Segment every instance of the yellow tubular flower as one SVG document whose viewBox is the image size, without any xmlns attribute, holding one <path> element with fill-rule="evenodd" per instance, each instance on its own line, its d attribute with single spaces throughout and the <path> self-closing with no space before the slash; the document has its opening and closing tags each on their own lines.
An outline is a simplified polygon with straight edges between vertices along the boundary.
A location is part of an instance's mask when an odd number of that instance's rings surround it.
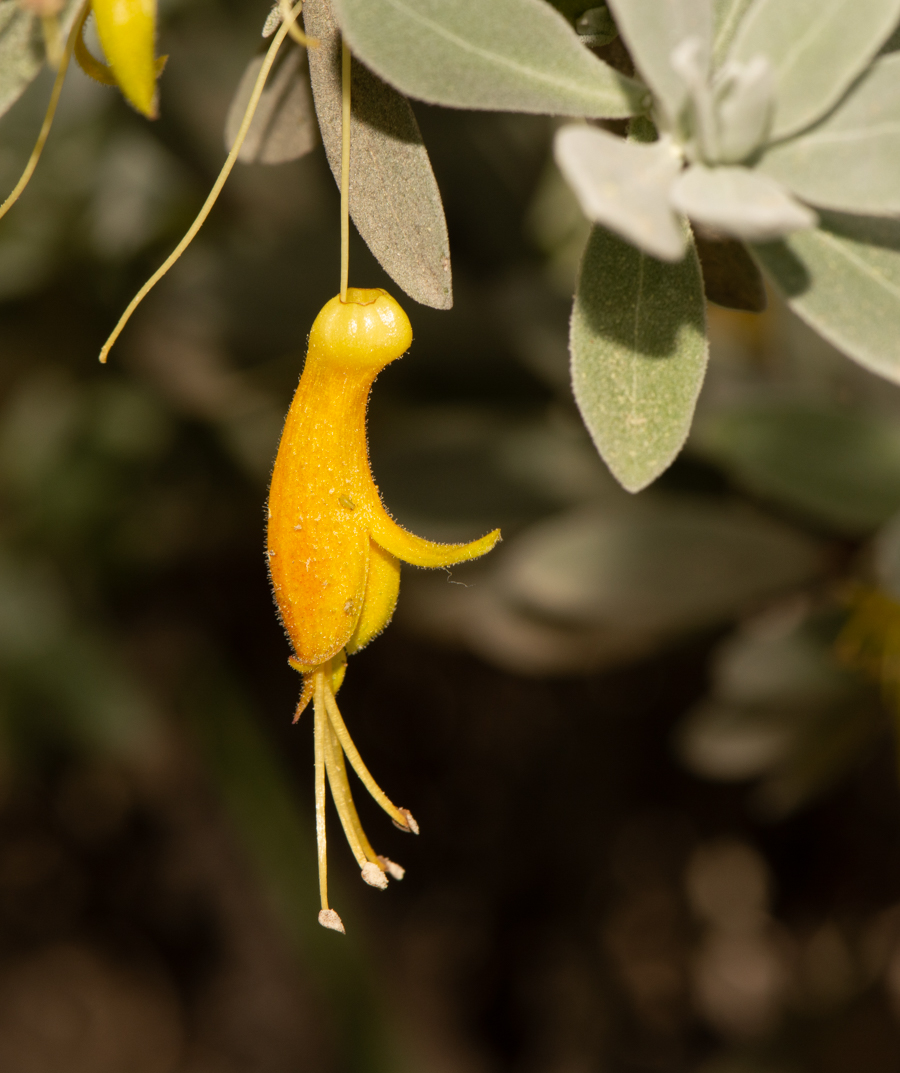
<svg viewBox="0 0 900 1073">
<path fill-rule="evenodd" d="M 312 699 L 315 713 L 317 826 L 323 925 L 343 931 L 339 916 L 328 907 L 325 862 L 324 789 L 326 773 L 345 833 L 367 883 L 385 887 L 388 875 L 401 878 L 401 867 L 375 854 L 360 825 L 347 780 L 344 754 L 372 795 L 402 830 L 419 831 L 409 811 L 394 806 L 368 773 L 350 737 L 334 698 L 344 677 L 346 655 L 358 651 L 384 629 L 393 614 L 399 588 L 399 561 L 425 567 L 441 567 L 480 557 L 500 540 L 499 529 L 469 544 L 441 544 L 415 536 L 396 524 L 384 508 L 370 470 L 366 437 L 366 408 L 372 383 L 382 368 L 405 353 L 412 340 L 411 324 L 400 306 L 382 290 L 349 289 L 345 304 L 337 296 L 322 309 L 311 330 L 305 367 L 286 421 L 273 472 L 268 503 L 268 561 L 276 604 L 295 653 L 290 662 L 305 678 L 295 720 Z"/>
<path fill-rule="evenodd" d="M 87 74 L 99 81 L 118 85 L 126 99 L 140 112 L 149 118 L 157 118 L 156 80 L 162 65 L 155 57 L 156 0 L 92 0 L 91 7 L 95 17 L 99 39 L 109 64 L 109 69 L 92 57 L 85 47 L 80 36 L 76 49 L 76 58 Z"/>
</svg>

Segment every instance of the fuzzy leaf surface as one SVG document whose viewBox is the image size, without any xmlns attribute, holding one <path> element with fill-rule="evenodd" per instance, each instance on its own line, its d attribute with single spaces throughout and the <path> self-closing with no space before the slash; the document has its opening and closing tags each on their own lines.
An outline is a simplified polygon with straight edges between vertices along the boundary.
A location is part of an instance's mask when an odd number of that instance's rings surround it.
<svg viewBox="0 0 900 1073">
<path fill-rule="evenodd" d="M 44 61 L 44 49 L 40 18 L 20 7 L 18 0 L 0 0 L 0 116 L 6 112 L 38 74 Z"/>
<path fill-rule="evenodd" d="M 706 368 L 707 348 L 703 283 L 693 243 L 680 263 L 666 263 L 651 257 L 603 229 L 595 228 L 590 236 L 581 268 L 572 315 L 570 341 L 574 395 L 597 449 L 616 478 L 629 491 L 636 492 L 647 486 L 671 464 L 685 441 Z"/>
<path fill-rule="evenodd" d="M 443 106 L 558 115 L 621 118 L 646 110 L 650 103 L 645 88 L 619 73 L 587 51 L 566 19 L 542 0 L 409 0 L 335 0 L 335 14 L 353 51 L 376 74 L 408 96 Z"/>
<path fill-rule="evenodd" d="M 819 228 L 798 232 L 781 241 L 752 247 L 755 256 L 787 300 L 792 309 L 822 336 L 867 369 L 900 384 L 900 221 L 822 212 Z"/>
<path fill-rule="evenodd" d="M 270 76 L 238 156 L 243 163 L 278 164 L 297 159 L 311 151 L 318 141 L 318 129 L 309 84 L 305 50 L 295 46 L 284 50 L 281 61 Z M 230 150 L 235 140 L 264 58 L 261 54 L 250 61 L 238 86 L 228 112 L 224 135 L 226 149 Z"/>
<path fill-rule="evenodd" d="M 681 174 L 672 189 L 672 202 L 678 210 L 708 227 L 742 240 L 767 241 L 797 230 L 814 226 L 817 218 L 812 211 L 798 202 L 777 182 L 740 166 L 708 168 L 696 163 Z"/>
<path fill-rule="evenodd" d="M 594 127 L 573 125 L 564 128 L 557 133 L 554 144 L 554 154 L 561 171 L 576 195 L 585 214 L 592 222 L 602 224 L 651 255 L 670 261 L 679 260 L 684 255 L 685 243 L 683 228 L 669 201 L 670 189 L 680 170 L 680 162 L 667 138 L 649 144 L 627 141 Z"/>
<path fill-rule="evenodd" d="M 350 212 L 356 227 L 383 268 L 410 297 L 427 306 L 447 310 L 453 305 L 448 234 L 440 194 L 412 107 L 403 96 L 354 60 L 352 66 L 351 159 L 349 193 Z M 308 0 L 303 9 L 306 31 L 320 40 L 320 47 L 309 51 L 310 72 L 316 111 L 329 164 L 338 185 L 341 174 L 341 61 L 339 32 L 326 0 Z"/>
<path fill-rule="evenodd" d="M 777 103 L 772 132 L 772 139 L 779 139 L 803 130 L 825 114 L 836 104 L 874 56 L 900 20 L 900 0 L 804 0 L 756 0 L 740 25 L 728 58 L 746 62 L 761 54 L 770 60 L 775 74 Z"/>
<path fill-rule="evenodd" d="M 878 60 L 836 110 L 813 128 L 796 138 L 772 147 L 761 160 L 759 168 L 814 204 L 837 210 L 868 215 L 897 215 L 900 210 L 900 54 L 895 53 Z"/>
</svg>

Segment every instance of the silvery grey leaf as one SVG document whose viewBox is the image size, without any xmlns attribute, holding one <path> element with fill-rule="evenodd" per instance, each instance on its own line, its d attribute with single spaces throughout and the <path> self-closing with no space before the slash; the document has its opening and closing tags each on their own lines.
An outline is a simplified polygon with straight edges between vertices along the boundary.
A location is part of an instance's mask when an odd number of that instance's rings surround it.
<svg viewBox="0 0 900 1073">
<path fill-rule="evenodd" d="M 243 163 L 279 164 L 302 157 L 317 144 L 318 132 L 307 74 L 306 50 L 293 45 L 284 49 L 281 58 L 268 80 L 238 156 Z M 230 150 L 237 136 L 243 117 L 264 58 L 261 54 L 251 60 L 242 77 L 228 111 L 224 135 L 226 149 Z"/>
<path fill-rule="evenodd" d="M 900 213 L 900 55 L 892 54 L 878 60 L 835 110 L 815 127 L 795 138 L 772 147 L 760 160 L 759 169 L 774 177 L 808 201 L 826 208 L 869 215 L 895 215 Z"/>
<path fill-rule="evenodd" d="M 752 247 L 752 252 L 785 297 L 791 308 L 823 337 L 867 369 L 900 384 L 900 221 L 823 212 L 818 229 L 798 232 L 781 241 Z"/>
<path fill-rule="evenodd" d="M 579 408 L 597 449 L 615 477 L 628 491 L 637 492 L 651 483 L 673 462 L 687 437 L 707 363 L 706 317 L 701 272 L 692 243 L 681 261 L 673 264 L 656 260 L 602 228 L 592 230 L 581 266 L 570 327 L 573 390 Z"/>
<path fill-rule="evenodd" d="M 692 37 L 697 40 L 702 61 L 704 80 L 708 71 L 712 47 L 713 19 L 710 0 L 609 0 L 609 6 L 638 70 L 658 99 L 672 130 L 677 125 L 687 96 L 684 80 L 672 66 L 672 52 L 684 41 Z"/>
<path fill-rule="evenodd" d="M 44 63 L 44 47 L 40 19 L 34 14 L 23 9 L 16 0 L 0 0 L 0 115 L 4 114 L 36 76 Z"/>
<path fill-rule="evenodd" d="M 41 70 L 45 59 L 45 50 L 41 21 L 37 14 L 27 10 L 16 0 L 0 0 L 0 117 L 4 114 L 20 96 Z M 79 7 L 79 0 L 67 0 L 59 16 L 60 30 L 64 37 L 68 34 Z"/>
<path fill-rule="evenodd" d="M 798 202 L 777 182 L 745 168 L 734 166 L 709 168 L 703 165 L 692 165 L 676 181 L 672 189 L 672 202 L 675 208 L 713 230 L 744 240 L 764 242 L 797 230 L 814 227 L 817 219 L 813 211 Z"/>
<path fill-rule="evenodd" d="M 712 236 L 699 227 L 694 227 L 694 239 L 702 270 L 705 294 L 708 300 L 726 308 L 760 313 L 767 308 L 767 295 L 760 270 L 742 243 L 735 240 Z"/>
<path fill-rule="evenodd" d="M 680 160 L 667 136 L 651 145 L 627 141 L 594 127 L 570 125 L 561 129 L 555 137 L 554 152 L 557 163 L 575 193 L 586 216 L 595 223 L 601 223 L 651 255 L 667 261 L 679 261 L 684 254 L 685 240 L 682 226 L 670 204 L 670 188 L 681 167 Z"/>
<path fill-rule="evenodd" d="M 774 70 L 777 103 L 772 132 L 772 139 L 780 139 L 803 130 L 824 115 L 836 104 L 878 51 L 900 19 L 900 0 L 774 0 L 755 0 L 739 27 L 729 54 L 730 59 L 746 62 L 761 54 L 769 59 Z"/>
<path fill-rule="evenodd" d="M 742 19 L 754 0 L 713 0 L 713 10 L 714 26 L 712 59 L 714 68 L 718 68 L 724 61 L 728 51 Z"/>
<path fill-rule="evenodd" d="M 686 95 L 678 124 L 680 139 L 690 159 L 717 160 L 719 156 L 718 135 L 713 99 L 709 77 L 709 56 L 704 51 L 704 44 L 698 37 L 693 36 L 684 40 L 671 52 L 671 64 L 686 88 Z"/>
<path fill-rule="evenodd" d="M 718 148 L 717 163 L 740 163 L 748 158 L 766 141 L 771 125 L 775 106 L 773 73 L 768 60 L 761 55 L 748 62 L 728 61 L 717 74 L 713 86 L 713 106 L 715 110 Z"/>
<path fill-rule="evenodd" d="M 350 212 L 356 227 L 383 268 L 408 295 L 420 303 L 440 309 L 452 307 L 452 292 L 449 243 L 441 198 L 410 102 L 354 59 L 352 69 L 351 163 L 349 187 Z M 341 53 L 339 32 L 327 0 L 307 0 L 303 13 L 306 31 L 320 40 L 320 46 L 308 53 L 315 106 L 328 161 L 336 181 L 341 184 Z"/>
<path fill-rule="evenodd" d="M 644 86 L 614 70 L 584 47 L 566 18 L 542 0 L 334 0 L 335 14 L 355 55 L 380 77 L 408 96 L 432 103 L 452 107 L 602 118 L 623 118 L 646 111 L 652 102 Z"/>
<path fill-rule="evenodd" d="M 261 34 L 264 39 L 268 38 L 273 35 L 283 20 L 283 15 L 281 7 L 279 3 L 275 3 L 267 15 Z"/>
</svg>

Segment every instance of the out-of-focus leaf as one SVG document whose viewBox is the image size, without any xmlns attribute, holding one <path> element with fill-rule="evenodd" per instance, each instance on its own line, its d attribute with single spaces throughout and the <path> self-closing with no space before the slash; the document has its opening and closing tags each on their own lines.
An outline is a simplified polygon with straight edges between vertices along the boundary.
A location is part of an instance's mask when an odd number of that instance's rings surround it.
<svg viewBox="0 0 900 1073">
<path fill-rule="evenodd" d="M 377 74 L 408 96 L 444 106 L 559 115 L 622 118 L 648 109 L 649 95 L 640 84 L 618 73 L 587 50 L 565 18 L 541 0 L 452 0 L 335 0 L 335 13 L 354 53 Z"/>
<path fill-rule="evenodd" d="M 882 523 L 900 508 L 900 428 L 883 418 L 796 402 L 753 403 L 722 410 L 697 423 L 691 442 L 703 455 L 726 468 L 736 480 L 758 494 L 794 508 L 827 525 L 846 533 L 861 534 Z"/>
<path fill-rule="evenodd" d="M 557 132 L 554 144 L 554 154 L 560 169 L 574 191 L 585 214 L 591 221 L 604 225 L 653 256 L 670 261 L 678 261 L 684 255 L 685 241 L 683 228 L 669 201 L 669 192 L 681 166 L 670 140 L 665 138 L 648 145 L 627 141 L 597 128 L 571 125 Z"/>
<path fill-rule="evenodd" d="M 718 504 L 651 496 L 619 508 L 574 512 L 534 525 L 504 551 L 496 581 L 513 604 L 556 621 L 614 625 L 617 629 L 669 635 L 729 618 L 753 602 L 809 581 L 823 566 L 819 547 L 786 525 L 747 511 L 733 511 Z"/>
<path fill-rule="evenodd" d="M 886 523 L 878 533 L 874 542 L 873 552 L 874 568 L 879 585 L 895 599 L 900 599 L 900 514 L 896 514 Z"/>
<path fill-rule="evenodd" d="M 869 62 L 900 19 L 900 0 L 867 0 L 862 5 L 855 0 L 756 0 L 741 22 L 728 57 L 746 63 L 761 54 L 769 59 L 775 72 L 777 104 L 772 133 L 772 138 L 782 138 L 808 127 L 834 106 Z"/>
<path fill-rule="evenodd" d="M 672 463 L 685 441 L 706 368 L 707 352 L 704 297 L 699 263 L 692 243 L 682 262 L 672 265 L 652 258 L 600 228 L 593 230 L 583 258 L 572 315 L 570 341 L 574 395 L 597 449 L 616 478 L 628 491 L 637 492 L 649 484 Z"/>
<path fill-rule="evenodd" d="M 714 238 L 695 228 L 694 238 L 702 270 L 706 299 L 726 308 L 760 313 L 767 308 L 767 296 L 761 273 L 744 246 L 736 240 Z"/>
<path fill-rule="evenodd" d="M 4 114 L 36 76 L 40 70 L 44 60 L 44 48 L 40 19 L 33 13 L 24 9 L 16 0 L 0 0 L 0 115 Z"/>
<path fill-rule="evenodd" d="M 753 253 L 785 297 L 792 309 L 822 336 L 866 368 L 900 384 L 900 222 L 881 218 L 854 216 L 823 212 L 818 229 L 798 232 L 778 242 L 753 246 Z"/>
<path fill-rule="evenodd" d="M 589 9 L 578 18 L 575 25 L 579 37 L 583 44 L 593 48 L 605 46 L 618 37 L 618 29 L 614 22 L 607 6 L 603 4 Z"/>
<path fill-rule="evenodd" d="M 304 49 L 294 46 L 284 51 L 281 61 L 269 78 L 238 156 L 243 163 L 279 164 L 302 157 L 314 147 L 319 136 L 307 74 L 306 54 Z M 224 134 L 226 149 L 230 150 L 237 136 L 243 117 L 264 58 L 261 54 L 250 61 L 238 86 L 228 112 Z"/>
<path fill-rule="evenodd" d="M 779 183 L 739 166 L 709 168 L 700 164 L 694 164 L 681 174 L 672 188 L 672 204 L 693 219 L 713 229 L 743 240 L 763 242 L 797 230 L 815 226 L 816 216 L 810 209 L 796 201 Z"/>
<path fill-rule="evenodd" d="M 358 230 L 383 268 L 408 295 L 424 305 L 447 310 L 453 305 L 449 244 L 441 197 L 410 102 L 356 61 L 352 65 L 351 159 L 349 193 L 350 211 Z M 309 0 L 303 9 L 306 30 L 321 41 L 318 49 L 311 50 L 309 60 L 316 111 L 330 167 L 339 185 L 341 173 L 341 66 L 339 33 L 326 0 Z"/>
<path fill-rule="evenodd" d="M 677 123 L 685 101 L 687 90 L 683 79 L 672 65 L 672 54 L 678 45 L 692 37 L 696 40 L 704 71 L 708 65 L 711 53 L 713 29 L 712 10 L 708 0 L 619 0 L 610 0 L 610 7 L 636 66 L 663 106 L 671 124 Z"/>
<path fill-rule="evenodd" d="M 745 65 L 731 60 L 721 70 L 713 88 L 713 106 L 716 119 L 716 137 L 715 158 L 718 163 L 740 163 L 753 154 L 767 140 L 775 107 L 774 80 L 771 64 L 763 57 L 759 55 Z"/>
<path fill-rule="evenodd" d="M 900 185 L 898 181 L 898 163 L 900 159 L 900 55 L 894 54 L 878 60 L 835 110 L 812 129 L 798 137 L 774 146 L 763 157 L 758 167 L 810 202 L 827 208 L 869 215 L 897 215 L 900 211 Z"/>
<path fill-rule="evenodd" d="M 712 57 L 714 67 L 719 67 L 725 58 L 743 17 L 752 4 L 753 0 L 713 0 L 713 17 L 714 23 Z"/>
</svg>

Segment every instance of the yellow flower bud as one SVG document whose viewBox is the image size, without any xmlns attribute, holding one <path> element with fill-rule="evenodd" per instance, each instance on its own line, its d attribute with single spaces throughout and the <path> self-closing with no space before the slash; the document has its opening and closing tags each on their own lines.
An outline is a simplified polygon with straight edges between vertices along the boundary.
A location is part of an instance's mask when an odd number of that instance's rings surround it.
<svg viewBox="0 0 900 1073">
<path fill-rule="evenodd" d="M 128 101 L 140 112 L 149 118 L 157 118 L 157 107 L 156 81 L 161 66 L 155 58 L 156 0 L 92 0 L 92 8 L 101 45 L 116 83 Z M 96 77 L 97 73 L 87 70 Z"/>
</svg>

